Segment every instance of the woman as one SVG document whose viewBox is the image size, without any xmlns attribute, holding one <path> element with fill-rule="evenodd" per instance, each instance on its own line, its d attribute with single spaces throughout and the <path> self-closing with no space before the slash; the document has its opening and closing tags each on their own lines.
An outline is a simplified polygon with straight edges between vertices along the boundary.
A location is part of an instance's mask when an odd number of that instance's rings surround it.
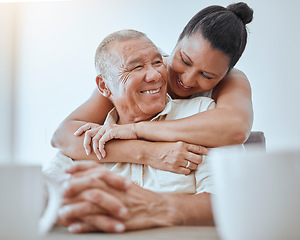
<svg viewBox="0 0 300 240">
<path fill-rule="evenodd" d="M 210 6 L 197 13 L 186 26 L 180 36 L 175 48 L 167 61 L 168 75 L 168 92 L 172 98 L 189 98 L 202 95 L 212 97 L 216 102 L 216 108 L 184 119 L 158 122 L 143 122 L 133 127 L 137 137 L 155 141 L 157 143 L 136 140 L 124 141 L 110 141 L 106 146 L 107 156 L 101 161 L 121 161 L 117 154 L 121 151 L 110 151 L 118 145 L 118 149 L 126 149 L 126 144 L 135 144 L 135 148 L 137 152 L 120 154 L 126 162 L 143 163 L 159 169 L 188 174 L 191 169 L 186 169 L 176 160 L 179 156 L 185 158 L 191 153 L 190 146 L 194 144 L 209 147 L 215 147 L 225 145 L 240 144 L 245 141 L 251 129 L 253 117 L 251 98 L 251 90 L 248 80 L 242 72 L 233 68 L 244 51 L 247 40 L 247 33 L 245 25 L 252 21 L 253 11 L 244 3 L 231 4 L 226 8 L 219 6 Z M 98 147 L 98 141 L 102 135 L 101 127 L 107 114 L 113 107 L 110 102 L 95 90 L 90 99 L 67 117 L 56 131 L 52 139 L 52 145 L 58 148 L 68 156 L 74 159 L 97 159 L 95 155 L 91 154 L 90 139 L 93 138 L 93 149 L 101 159 Z M 177 141 L 188 143 L 179 150 L 172 144 Z M 83 134 L 87 130 L 85 144 L 87 157 L 82 148 Z M 171 150 L 180 151 L 184 154 L 176 154 Z M 200 151 L 191 154 L 201 154 L 206 152 Z M 75 131 L 80 138 L 72 135 Z M 164 161 L 158 156 L 165 156 Z M 146 147 L 147 151 L 139 152 Z"/>
</svg>

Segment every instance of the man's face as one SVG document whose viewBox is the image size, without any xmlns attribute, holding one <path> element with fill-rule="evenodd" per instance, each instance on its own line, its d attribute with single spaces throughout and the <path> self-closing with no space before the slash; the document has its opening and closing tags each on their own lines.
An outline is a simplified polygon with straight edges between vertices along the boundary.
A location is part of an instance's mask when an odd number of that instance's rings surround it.
<svg viewBox="0 0 300 240">
<path fill-rule="evenodd" d="M 111 54 L 119 59 L 117 66 L 118 82 L 117 86 L 112 86 L 110 98 L 114 104 L 120 117 L 119 124 L 131 123 L 149 119 L 151 118 L 164 109 L 166 96 L 167 72 L 166 68 L 163 64 L 162 57 L 155 45 L 147 39 L 143 38 L 133 39 L 122 42 L 114 42 L 110 48 Z"/>
</svg>

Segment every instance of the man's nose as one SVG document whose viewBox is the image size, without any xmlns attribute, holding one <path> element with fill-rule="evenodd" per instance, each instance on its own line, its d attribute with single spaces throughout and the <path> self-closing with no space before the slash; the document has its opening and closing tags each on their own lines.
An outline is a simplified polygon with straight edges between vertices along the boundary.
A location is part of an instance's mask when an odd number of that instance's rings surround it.
<svg viewBox="0 0 300 240">
<path fill-rule="evenodd" d="M 152 67 L 149 67 L 147 70 L 146 74 L 145 79 L 146 82 L 157 81 L 161 78 L 161 74 L 157 71 L 158 70 Z"/>
</svg>

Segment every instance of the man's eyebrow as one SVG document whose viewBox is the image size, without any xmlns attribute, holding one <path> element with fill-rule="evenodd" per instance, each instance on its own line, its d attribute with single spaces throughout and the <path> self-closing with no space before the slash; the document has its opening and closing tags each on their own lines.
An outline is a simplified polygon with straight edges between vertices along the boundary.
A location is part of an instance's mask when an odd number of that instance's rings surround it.
<svg viewBox="0 0 300 240">
<path fill-rule="evenodd" d="M 127 65 L 128 67 L 133 65 L 138 64 L 144 61 L 143 60 L 143 59 L 138 57 L 134 59 L 133 59 L 127 63 Z M 162 59 L 162 55 L 159 53 L 158 53 L 152 57 L 154 58 L 152 59 L 158 58 Z"/>
<path fill-rule="evenodd" d="M 141 58 L 136 58 L 127 63 L 127 66 L 129 66 L 137 64 L 141 62 L 142 61 Z"/>
</svg>

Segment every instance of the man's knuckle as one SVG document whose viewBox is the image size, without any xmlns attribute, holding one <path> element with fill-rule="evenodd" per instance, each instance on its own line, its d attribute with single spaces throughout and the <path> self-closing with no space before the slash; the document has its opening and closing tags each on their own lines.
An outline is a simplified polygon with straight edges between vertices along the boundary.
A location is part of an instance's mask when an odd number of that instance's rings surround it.
<svg viewBox="0 0 300 240">
<path fill-rule="evenodd" d="M 98 174 L 98 179 L 103 179 L 107 177 L 109 173 L 109 171 L 104 169 L 99 169 Z"/>
<path fill-rule="evenodd" d="M 93 176 L 94 177 L 91 177 L 88 179 L 88 183 L 86 183 L 90 186 L 95 186 L 97 181 L 97 179 Z"/>
<path fill-rule="evenodd" d="M 94 212 L 94 206 L 91 204 L 89 203 L 85 205 L 85 210 L 88 211 L 86 212 L 90 214 Z"/>
<path fill-rule="evenodd" d="M 90 193 L 88 194 L 90 199 L 94 201 L 101 201 L 102 197 L 101 191 L 94 189 L 88 192 Z"/>
</svg>

